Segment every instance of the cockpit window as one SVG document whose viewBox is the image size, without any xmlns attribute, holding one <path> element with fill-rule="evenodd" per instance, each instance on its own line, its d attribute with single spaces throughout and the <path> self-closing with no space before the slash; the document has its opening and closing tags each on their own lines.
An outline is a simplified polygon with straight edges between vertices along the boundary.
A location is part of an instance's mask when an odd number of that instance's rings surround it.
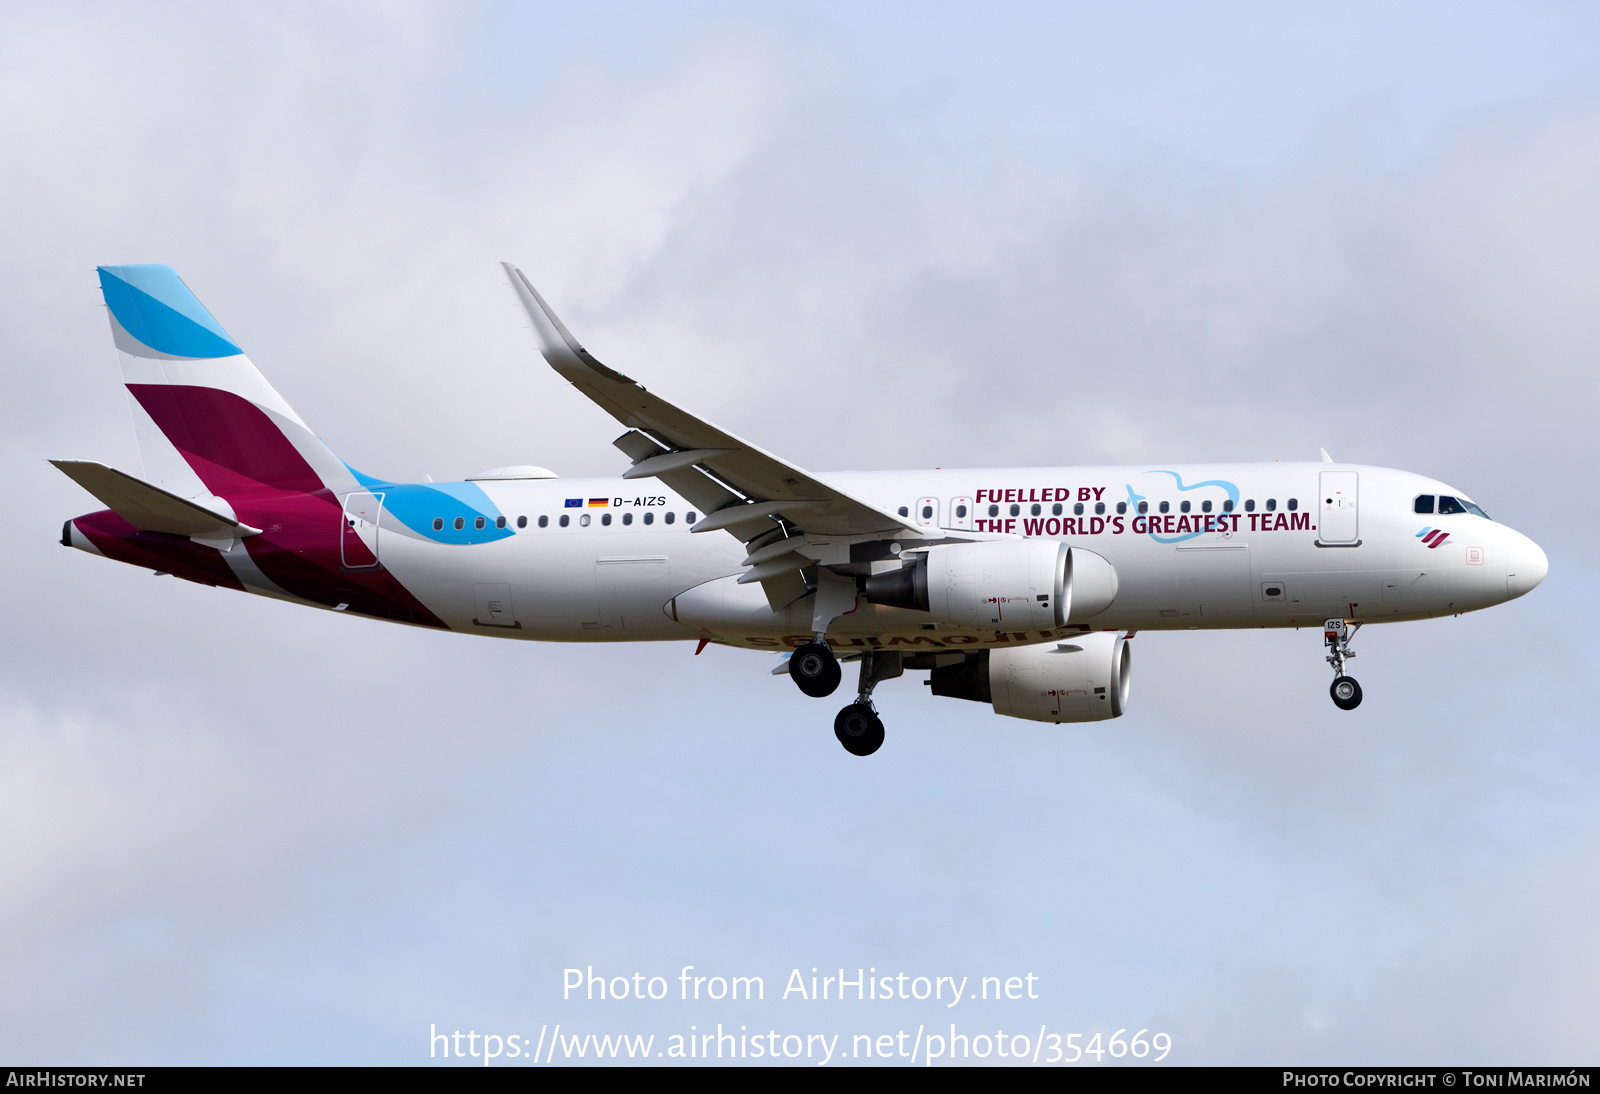
<svg viewBox="0 0 1600 1094">
<path fill-rule="evenodd" d="M 1473 503 L 1465 499 L 1444 495 L 1440 495 L 1438 499 L 1438 507 L 1437 511 L 1439 515 L 1462 514 L 1471 514 L 1490 519 L 1484 511 Z"/>
<path fill-rule="evenodd" d="M 1435 505 L 1435 497 L 1432 495 L 1418 495 L 1414 502 L 1414 512 L 1418 514 L 1433 514 Z"/>
</svg>

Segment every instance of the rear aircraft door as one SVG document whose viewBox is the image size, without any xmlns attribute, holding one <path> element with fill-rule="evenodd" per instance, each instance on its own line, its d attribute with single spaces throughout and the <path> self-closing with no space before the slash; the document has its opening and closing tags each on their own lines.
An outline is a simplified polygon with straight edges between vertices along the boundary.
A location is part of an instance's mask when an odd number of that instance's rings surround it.
<svg viewBox="0 0 1600 1094">
<path fill-rule="evenodd" d="M 1355 544 L 1359 537 L 1358 506 L 1358 472 L 1329 471 L 1320 473 L 1318 542 L 1332 544 Z"/>
<path fill-rule="evenodd" d="M 671 624 L 662 609 L 671 595 L 668 557 L 662 556 L 603 557 L 596 560 L 596 581 L 602 628 L 609 630 L 640 631 L 661 629 Z"/>
<path fill-rule="evenodd" d="M 346 569 L 368 569 L 379 565 L 379 531 L 381 510 L 384 494 L 357 490 L 346 497 L 341 520 L 341 561 Z"/>
<path fill-rule="evenodd" d="M 1180 614 L 1208 619 L 1242 618 L 1251 615 L 1253 610 L 1253 586 L 1251 577 L 1249 547 L 1244 545 L 1177 547 L 1176 552 Z"/>
</svg>

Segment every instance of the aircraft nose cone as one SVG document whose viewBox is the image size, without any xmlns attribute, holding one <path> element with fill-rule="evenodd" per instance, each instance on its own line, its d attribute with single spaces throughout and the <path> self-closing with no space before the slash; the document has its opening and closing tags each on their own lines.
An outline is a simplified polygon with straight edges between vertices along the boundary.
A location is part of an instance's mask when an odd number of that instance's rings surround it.
<svg viewBox="0 0 1600 1094">
<path fill-rule="evenodd" d="M 1548 559 L 1542 549 L 1530 539 L 1519 535 L 1520 542 L 1511 554 L 1507 580 L 1507 591 L 1512 598 L 1526 594 L 1542 582 L 1548 572 Z"/>
</svg>

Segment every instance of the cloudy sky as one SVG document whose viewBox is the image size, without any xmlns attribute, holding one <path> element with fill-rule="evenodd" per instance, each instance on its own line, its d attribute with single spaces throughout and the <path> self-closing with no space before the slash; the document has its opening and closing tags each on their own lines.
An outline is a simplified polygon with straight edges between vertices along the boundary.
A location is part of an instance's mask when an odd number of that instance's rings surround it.
<svg viewBox="0 0 1600 1094">
<path fill-rule="evenodd" d="M 1600 1048 L 1600 643 L 1592 477 L 1600 324 L 1600 11 L 1583 4 L 1250 5 L 808 4 L 0 6 L 0 453 L 8 483 L 0 699 L 0 1059 L 33 1063 L 423 1063 L 430 1026 L 537 1038 L 542 1028 L 669 1035 L 716 1026 L 851 1036 L 958 1023 L 958 1032 L 1167 1032 L 1174 1063 L 1593 1063 Z M 562 648 L 415 632 L 163 579 L 58 547 L 60 521 L 99 506 L 43 461 L 64 456 L 140 466 L 93 270 L 101 263 L 169 262 L 338 454 L 375 475 L 446 478 L 525 461 L 572 475 L 619 472 L 614 425 L 537 360 L 495 262 L 517 261 L 599 357 L 768 448 L 819 469 L 1339 457 L 1447 480 L 1547 549 L 1551 576 L 1531 597 L 1474 616 L 1369 630 L 1356 645 L 1367 702 L 1353 715 L 1332 708 L 1317 632 L 1140 635 L 1131 713 L 1092 727 L 1032 726 L 927 694 L 911 676 L 880 691 L 890 742 L 868 763 L 844 755 L 829 730 L 834 704 L 808 701 L 759 654 L 678 646 Z M 778 997 L 793 968 L 936 976 L 1037 975 L 1037 1001 L 815 1004 Z M 673 978 L 662 1003 L 562 1001 L 563 968 Z M 756 1005 L 675 1000 L 683 965 L 707 975 L 762 975 L 769 997 Z"/>
</svg>

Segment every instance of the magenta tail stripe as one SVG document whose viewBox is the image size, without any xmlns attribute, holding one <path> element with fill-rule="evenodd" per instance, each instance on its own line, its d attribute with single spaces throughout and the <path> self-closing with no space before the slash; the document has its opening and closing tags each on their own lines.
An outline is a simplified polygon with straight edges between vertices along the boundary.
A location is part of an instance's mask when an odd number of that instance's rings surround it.
<svg viewBox="0 0 1600 1094">
<path fill-rule="evenodd" d="M 178 385 L 128 384 L 128 389 L 213 493 L 230 500 L 242 493 L 259 492 L 261 488 L 299 493 L 313 493 L 325 487 L 320 478 L 273 421 L 259 407 L 240 396 L 220 389 Z"/>
</svg>

